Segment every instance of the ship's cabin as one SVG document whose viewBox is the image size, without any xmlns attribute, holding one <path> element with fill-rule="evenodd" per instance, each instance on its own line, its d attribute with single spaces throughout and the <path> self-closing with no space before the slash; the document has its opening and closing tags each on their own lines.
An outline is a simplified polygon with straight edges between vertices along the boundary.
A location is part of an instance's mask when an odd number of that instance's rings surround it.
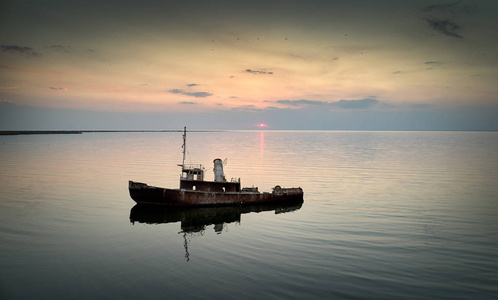
<svg viewBox="0 0 498 300">
<path fill-rule="evenodd" d="M 184 180 L 190 180 L 203 181 L 204 179 L 204 167 L 201 165 L 179 165 L 182 166 L 182 172 L 181 179 Z"/>
<path fill-rule="evenodd" d="M 189 190 L 208 192 L 241 192 L 240 183 L 240 179 L 232 179 L 231 181 L 227 181 L 224 179 L 221 181 L 204 181 L 204 174 L 205 168 L 201 165 L 180 165 L 182 168 L 182 174 L 180 178 L 180 189 Z"/>
</svg>

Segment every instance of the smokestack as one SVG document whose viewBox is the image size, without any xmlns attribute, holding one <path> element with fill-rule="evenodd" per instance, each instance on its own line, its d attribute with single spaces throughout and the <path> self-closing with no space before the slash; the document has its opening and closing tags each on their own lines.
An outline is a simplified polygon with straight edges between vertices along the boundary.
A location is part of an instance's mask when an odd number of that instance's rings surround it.
<svg viewBox="0 0 498 300">
<path fill-rule="evenodd" d="M 215 182 L 224 182 L 226 181 L 223 170 L 223 163 L 221 159 L 218 158 L 213 161 L 214 165 L 214 169 L 213 169 L 215 177 Z"/>
</svg>

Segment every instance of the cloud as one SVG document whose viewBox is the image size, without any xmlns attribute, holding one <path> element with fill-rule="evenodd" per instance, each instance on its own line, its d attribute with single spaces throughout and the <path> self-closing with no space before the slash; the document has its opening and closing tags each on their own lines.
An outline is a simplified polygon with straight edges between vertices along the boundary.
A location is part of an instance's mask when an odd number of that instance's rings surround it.
<svg viewBox="0 0 498 300">
<path fill-rule="evenodd" d="M 453 14 L 462 13 L 470 13 L 475 12 L 478 10 L 478 6 L 474 4 L 463 4 L 459 1 L 447 4 L 439 4 L 431 5 L 421 8 L 421 11 L 431 13 L 429 12 L 436 13 L 449 13 Z"/>
<path fill-rule="evenodd" d="M 428 68 L 425 69 L 430 70 L 434 68 L 435 67 L 440 66 L 446 63 L 443 62 L 435 61 L 428 61 L 423 64 L 428 65 Z"/>
<path fill-rule="evenodd" d="M 0 107 L 5 106 L 19 106 L 19 105 L 11 101 L 7 100 L 0 100 Z"/>
<path fill-rule="evenodd" d="M 299 99 L 301 100 L 278 100 L 273 102 L 276 103 L 288 105 L 293 106 L 314 105 L 319 105 L 330 104 L 329 102 L 321 101 L 308 100 L 304 99 Z"/>
<path fill-rule="evenodd" d="M 367 99 L 355 100 L 341 100 L 330 104 L 334 106 L 345 109 L 368 109 L 380 104 L 380 101 L 379 101 L 375 99 L 365 98 Z"/>
<path fill-rule="evenodd" d="M 257 70 L 247 69 L 244 71 L 249 73 L 256 74 L 265 74 L 272 75 L 275 74 L 271 71 L 261 70 Z"/>
<path fill-rule="evenodd" d="M 437 4 L 428 6 L 421 9 L 421 10 L 425 12 L 440 11 L 452 11 L 452 8 L 454 8 L 460 5 L 460 3 L 458 0 L 457 2 L 446 4 Z"/>
<path fill-rule="evenodd" d="M 82 49 L 79 51 L 78 52 L 85 57 L 90 59 L 102 62 L 108 63 L 108 60 L 102 57 L 99 53 L 99 52 L 91 48 L 84 48 L 86 49 Z M 74 50 L 76 50 L 75 48 Z M 68 50 L 67 52 L 69 52 Z M 110 63 L 109 65 L 111 65 Z"/>
<path fill-rule="evenodd" d="M 187 92 L 180 89 L 172 89 L 167 91 L 167 92 L 172 93 L 179 94 L 196 97 L 199 98 L 208 97 L 213 95 L 212 93 L 204 92 Z"/>
<path fill-rule="evenodd" d="M 431 17 L 427 18 L 425 18 L 429 24 L 430 27 L 436 31 L 437 31 L 451 37 L 459 38 L 463 39 L 463 37 L 457 33 L 462 27 L 459 25 L 453 22 L 446 19 L 445 20 L 441 20 Z"/>
<path fill-rule="evenodd" d="M 181 104 L 190 105 L 194 105 L 198 103 L 196 102 L 182 101 L 184 102 L 178 102 Z"/>
<path fill-rule="evenodd" d="M 208 97 L 213 95 L 212 93 L 204 92 L 182 92 L 183 95 L 186 95 L 196 97 Z"/>
<path fill-rule="evenodd" d="M 69 46 L 57 45 L 51 45 L 53 46 L 49 46 L 48 48 L 55 51 L 69 53 L 69 50 L 70 46 L 68 45 Z"/>
<path fill-rule="evenodd" d="M 444 64 L 444 62 L 432 61 L 428 61 L 423 64 L 432 65 L 439 65 Z"/>
<path fill-rule="evenodd" d="M 419 72 L 416 70 L 398 70 L 391 73 L 392 74 L 394 75 L 407 74 Z M 376 98 L 374 97 L 370 97 L 369 95 L 369 98 Z"/>
<path fill-rule="evenodd" d="M 260 113 L 265 111 L 266 110 L 257 108 L 253 105 L 242 105 L 244 106 L 233 107 L 232 110 L 233 111 L 245 112 L 258 113 L 258 112 Z"/>
<path fill-rule="evenodd" d="M 23 47 L 15 45 L 1 45 L 2 51 L 7 52 L 15 52 L 20 54 L 24 54 L 27 57 L 39 57 L 42 55 L 41 54 L 34 51 L 33 48 L 29 47 Z"/>
<path fill-rule="evenodd" d="M 50 87 L 48 88 L 52 90 L 63 91 L 67 91 L 68 89 L 64 87 Z"/>
<path fill-rule="evenodd" d="M 324 106 L 333 108 L 348 109 L 369 109 L 377 106 L 388 107 L 390 105 L 382 103 L 378 100 L 370 98 L 355 100 L 341 100 L 336 102 L 322 101 L 308 100 L 304 99 L 296 100 L 282 100 L 270 101 L 268 100 L 262 101 L 268 103 L 274 103 L 297 107 L 301 108 L 314 106 L 315 107 L 320 106 Z"/>
<path fill-rule="evenodd" d="M 200 84 L 192 83 L 191 84 L 187 84 L 188 87 L 192 87 L 197 86 Z"/>
<path fill-rule="evenodd" d="M 264 109 L 257 109 L 251 106 L 240 107 L 232 109 L 228 114 L 226 109 L 211 113 L 201 113 L 190 111 L 184 113 L 178 112 L 166 112 L 160 111 L 147 113 L 139 112 L 110 112 L 27 106 L 0 100 L 0 130 L 32 130 L 43 128 L 55 130 L 59 129 L 76 128 L 83 130 L 94 130 L 103 128 L 119 130 L 124 129 L 149 129 L 182 128 L 185 122 L 196 128 L 204 128 L 208 123 L 211 129 L 251 129 L 253 124 L 262 120 L 271 120 L 273 129 L 356 130 L 490 130 L 496 131 L 498 127 L 498 105 L 460 107 L 451 109 L 440 107 L 427 107 L 411 108 L 406 106 L 395 110 L 356 110 L 348 112 L 309 108 L 296 109 L 268 107 Z"/>
</svg>

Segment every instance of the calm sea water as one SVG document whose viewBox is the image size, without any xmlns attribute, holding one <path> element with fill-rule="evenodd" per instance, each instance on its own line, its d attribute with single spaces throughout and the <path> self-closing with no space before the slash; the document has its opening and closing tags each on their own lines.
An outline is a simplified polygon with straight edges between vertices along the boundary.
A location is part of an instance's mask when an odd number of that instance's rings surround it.
<svg viewBox="0 0 498 300">
<path fill-rule="evenodd" d="M 182 133 L 87 133 L 79 135 L 0 136 L 1 299 L 138 299 L 444 299 L 489 299 L 498 297 L 498 132 L 382 132 L 239 131 L 237 132 L 188 133 L 188 162 L 205 164 L 210 179 L 213 158 L 228 158 L 225 170 L 227 177 L 241 177 L 243 186 L 258 186 L 261 191 L 268 191 L 277 184 L 285 187 L 300 186 L 305 190 L 303 206 L 240 210 L 212 210 L 181 212 L 137 210 L 127 191 L 128 179 L 165 187 L 177 187 L 179 183 Z"/>
</svg>

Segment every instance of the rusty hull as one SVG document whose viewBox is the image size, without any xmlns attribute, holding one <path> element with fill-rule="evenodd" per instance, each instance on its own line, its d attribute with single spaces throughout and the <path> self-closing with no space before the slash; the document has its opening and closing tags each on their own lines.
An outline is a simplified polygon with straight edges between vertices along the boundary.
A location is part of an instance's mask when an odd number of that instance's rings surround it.
<svg viewBox="0 0 498 300">
<path fill-rule="evenodd" d="M 245 205 L 278 202 L 295 201 L 303 200 L 303 190 L 300 188 L 283 188 L 276 186 L 271 193 L 267 192 L 262 193 L 253 191 L 223 192 L 203 191 L 183 189 L 172 189 L 150 186 L 144 183 L 129 181 L 129 190 L 131 198 L 136 202 L 140 204 L 150 204 L 182 207 L 197 206 L 216 206 Z"/>
</svg>

